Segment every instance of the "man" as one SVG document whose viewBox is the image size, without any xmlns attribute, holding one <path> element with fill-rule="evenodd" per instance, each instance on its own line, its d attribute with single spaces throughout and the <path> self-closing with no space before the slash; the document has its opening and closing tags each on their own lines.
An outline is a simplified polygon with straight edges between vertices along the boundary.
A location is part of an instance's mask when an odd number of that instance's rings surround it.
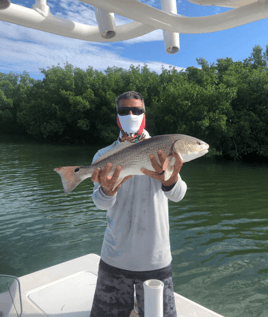
<svg viewBox="0 0 268 317">
<path fill-rule="evenodd" d="M 187 187 L 185 182 L 181 180 L 179 173 L 183 163 L 178 154 L 173 152 L 176 161 L 173 174 L 168 181 L 164 181 L 163 167 L 166 157 L 160 150 L 158 154 L 161 164 L 160 166 L 154 156 L 149 157 L 156 172 L 140 169 L 146 175 L 140 176 L 128 176 L 113 190 L 114 185 L 120 174 L 121 166 L 117 166 L 112 176 L 107 176 L 112 168 L 112 163 L 107 164 L 103 170 L 96 169 L 91 178 L 94 183 L 93 200 L 97 207 L 102 210 L 107 210 L 107 224 L 102 247 L 97 284 L 91 313 L 91 317 L 129 317 L 134 305 L 134 286 L 135 284 L 139 317 L 144 317 L 144 299 L 143 282 L 149 279 L 158 279 L 164 282 L 164 317 L 177 317 L 173 289 L 169 232 L 168 199 L 177 202 L 184 198 Z M 145 106 L 143 97 L 139 93 L 130 91 L 118 96 L 116 100 L 117 122 L 120 129 L 119 138 L 111 145 L 97 152 L 93 159 L 93 162 L 107 151 L 126 139 L 132 142 L 139 142 L 151 136 L 145 129 Z"/>
</svg>

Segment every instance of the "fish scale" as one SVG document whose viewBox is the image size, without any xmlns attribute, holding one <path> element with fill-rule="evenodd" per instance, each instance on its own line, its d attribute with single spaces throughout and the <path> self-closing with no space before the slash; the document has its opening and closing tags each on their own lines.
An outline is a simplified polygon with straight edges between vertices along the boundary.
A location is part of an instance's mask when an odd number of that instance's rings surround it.
<svg viewBox="0 0 268 317">
<path fill-rule="evenodd" d="M 165 155 L 170 155 L 172 152 L 172 146 L 176 139 L 169 136 L 166 139 L 164 135 L 160 137 L 154 137 L 143 141 L 133 146 L 129 146 L 126 150 L 122 150 L 112 155 L 98 163 L 92 164 L 91 167 L 95 169 L 99 168 L 103 169 L 108 163 L 112 163 L 113 166 L 111 170 L 108 175 L 113 175 L 115 169 L 118 165 L 122 166 L 122 170 L 119 176 L 138 175 L 145 175 L 139 170 L 142 168 L 146 168 L 149 170 L 154 171 L 149 158 L 150 155 L 154 155 L 160 165 L 160 161 L 158 157 L 158 151 L 161 150 L 163 151 Z M 141 167 L 141 161 L 144 164 Z M 146 156 L 147 160 L 144 159 Z M 130 173 L 133 172 L 133 174 Z"/>
<path fill-rule="evenodd" d="M 180 155 L 183 162 L 187 162 L 203 155 L 208 152 L 209 145 L 198 139 L 190 136 L 179 134 L 170 134 L 168 135 L 155 136 L 149 139 L 143 140 L 138 143 L 133 143 L 126 141 L 116 145 L 97 160 L 89 166 L 74 166 L 60 167 L 54 169 L 61 177 L 65 193 L 69 193 L 72 190 L 85 179 L 91 177 L 94 171 L 98 168 L 102 170 L 108 163 L 112 163 L 112 168 L 108 175 L 113 175 L 116 167 L 120 165 L 122 168 L 120 175 L 114 187 L 115 188 L 127 175 L 144 175 L 140 170 L 142 167 L 151 171 L 155 171 L 151 163 L 150 155 L 154 155 L 159 165 L 161 165 L 158 156 L 158 151 L 162 150 L 164 154 L 169 156 L 167 159 L 167 167 L 164 174 L 165 180 L 168 180 L 172 174 L 174 167 L 174 161 L 175 161 L 171 155 L 173 150 Z"/>
</svg>

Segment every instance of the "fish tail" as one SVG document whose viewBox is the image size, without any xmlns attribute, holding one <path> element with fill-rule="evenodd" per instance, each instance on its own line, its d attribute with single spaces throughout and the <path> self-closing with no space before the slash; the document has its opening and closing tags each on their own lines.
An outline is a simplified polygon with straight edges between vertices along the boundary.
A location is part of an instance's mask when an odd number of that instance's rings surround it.
<svg viewBox="0 0 268 317">
<path fill-rule="evenodd" d="M 77 168 L 79 172 L 80 166 L 66 166 L 68 167 L 63 167 L 55 168 L 54 171 L 58 173 L 61 177 L 62 182 L 64 189 L 64 193 L 67 194 L 69 193 L 77 186 L 82 182 L 84 178 L 81 178 L 81 174 L 79 177 L 79 173 L 76 173 Z"/>
</svg>

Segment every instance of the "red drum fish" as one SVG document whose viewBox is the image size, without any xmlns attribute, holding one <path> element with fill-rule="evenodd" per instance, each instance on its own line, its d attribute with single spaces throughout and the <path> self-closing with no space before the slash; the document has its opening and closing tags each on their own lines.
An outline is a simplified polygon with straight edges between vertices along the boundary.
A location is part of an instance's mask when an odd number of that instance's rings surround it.
<svg viewBox="0 0 268 317">
<path fill-rule="evenodd" d="M 150 155 L 154 155 L 160 165 L 158 157 L 158 151 L 162 150 L 164 154 L 169 156 L 166 160 L 164 177 L 167 181 L 171 176 L 173 172 L 175 162 L 175 158 L 171 155 L 173 151 L 179 154 L 184 163 L 195 159 L 204 155 L 208 152 L 209 145 L 203 141 L 187 135 L 177 134 L 169 134 L 165 135 L 155 136 L 137 143 L 133 143 L 126 141 L 118 144 L 108 151 L 92 164 L 89 166 L 71 166 L 55 168 L 54 171 L 58 173 L 61 177 L 62 182 L 66 195 L 70 192 L 85 179 L 91 177 L 94 171 L 98 168 L 102 170 L 108 163 L 112 163 L 112 169 L 108 175 L 113 175 L 115 169 L 118 165 L 123 166 L 116 184 L 115 183 L 114 188 L 128 175 L 144 175 L 140 170 L 141 168 L 145 168 L 151 171 L 155 171 L 150 160 Z"/>
</svg>

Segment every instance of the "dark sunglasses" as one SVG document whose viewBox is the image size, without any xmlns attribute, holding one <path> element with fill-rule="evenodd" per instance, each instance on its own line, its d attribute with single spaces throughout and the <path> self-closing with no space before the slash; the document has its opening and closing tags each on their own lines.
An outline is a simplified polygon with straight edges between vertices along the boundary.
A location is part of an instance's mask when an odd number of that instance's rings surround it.
<svg viewBox="0 0 268 317">
<path fill-rule="evenodd" d="M 144 109 L 143 108 L 129 107 L 122 107 L 118 110 L 118 114 L 122 116 L 128 115 L 131 110 L 133 114 L 134 115 L 142 115 L 140 114 L 144 113 Z"/>
</svg>

